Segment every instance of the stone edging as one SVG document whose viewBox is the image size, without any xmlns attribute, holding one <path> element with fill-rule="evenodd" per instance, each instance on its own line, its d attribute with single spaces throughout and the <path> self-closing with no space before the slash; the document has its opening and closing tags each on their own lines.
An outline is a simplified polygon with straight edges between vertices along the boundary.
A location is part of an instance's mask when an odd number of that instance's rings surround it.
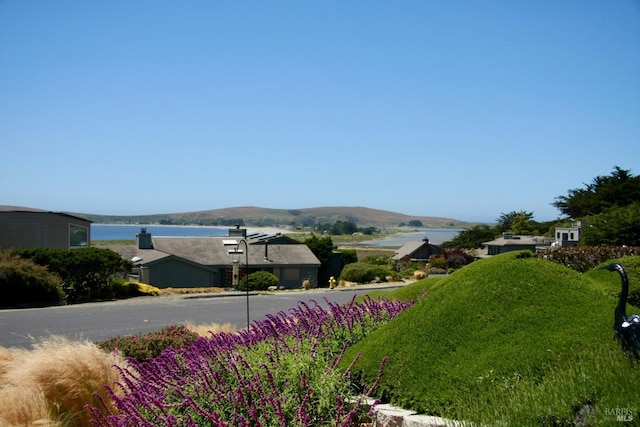
<svg viewBox="0 0 640 427">
<path fill-rule="evenodd" d="M 460 427 L 467 425 L 465 423 L 434 416 L 420 415 L 412 411 L 407 410 L 387 404 L 379 404 L 375 406 L 371 415 L 371 426 L 374 427 Z M 374 401 L 369 399 L 363 404 L 370 408 Z"/>
</svg>

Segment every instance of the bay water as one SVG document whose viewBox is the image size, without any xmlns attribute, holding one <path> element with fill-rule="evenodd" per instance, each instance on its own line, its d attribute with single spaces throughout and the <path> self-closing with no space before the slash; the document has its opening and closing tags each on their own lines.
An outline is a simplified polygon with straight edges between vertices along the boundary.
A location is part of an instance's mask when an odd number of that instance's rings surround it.
<svg viewBox="0 0 640 427">
<path fill-rule="evenodd" d="M 91 239 L 96 241 L 111 240 L 134 240 L 143 227 L 154 236 L 177 237 L 220 237 L 228 235 L 228 227 L 196 226 L 147 225 L 98 224 L 91 224 Z M 378 239 L 360 242 L 357 246 L 400 247 L 411 241 L 420 241 L 427 237 L 430 243 L 437 245 L 455 238 L 461 230 L 457 229 L 434 229 L 422 228 L 409 231 L 404 231 Z"/>
<path fill-rule="evenodd" d="M 151 236 L 178 237 L 216 237 L 228 235 L 228 227 L 195 226 L 181 226 L 159 225 L 132 225 L 110 224 L 91 224 L 91 240 L 133 240 L 143 227 Z"/>
</svg>

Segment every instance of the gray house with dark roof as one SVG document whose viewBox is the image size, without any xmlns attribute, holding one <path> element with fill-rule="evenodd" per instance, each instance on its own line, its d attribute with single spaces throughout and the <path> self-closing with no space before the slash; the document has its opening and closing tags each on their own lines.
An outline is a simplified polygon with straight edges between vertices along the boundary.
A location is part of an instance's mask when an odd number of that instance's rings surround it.
<svg viewBox="0 0 640 427">
<path fill-rule="evenodd" d="M 233 236 L 247 241 L 249 273 L 257 271 L 267 271 L 278 277 L 280 286 L 287 288 L 301 288 L 303 280 L 309 280 L 313 283 L 317 283 L 317 274 L 320 262 L 307 245 L 298 243 L 272 243 L 262 235 L 260 240 L 245 233 L 228 237 L 153 237 L 143 229 L 138 235 L 136 245 L 121 245 L 108 247 L 127 259 L 132 260 L 139 275 L 139 281 L 161 288 L 172 287 L 231 287 L 234 261 L 242 265 L 238 272 L 241 280 L 245 273 L 246 254 L 236 254 L 223 242 Z M 274 235 L 274 240 L 278 240 L 282 236 Z M 243 250 L 245 245 L 240 245 Z"/>
<path fill-rule="evenodd" d="M 90 247 L 90 227 L 91 221 L 75 216 L 60 212 L 52 212 L 39 209 L 11 206 L 0 206 L 0 250 L 9 249 L 37 248 L 70 249 Z"/>
</svg>

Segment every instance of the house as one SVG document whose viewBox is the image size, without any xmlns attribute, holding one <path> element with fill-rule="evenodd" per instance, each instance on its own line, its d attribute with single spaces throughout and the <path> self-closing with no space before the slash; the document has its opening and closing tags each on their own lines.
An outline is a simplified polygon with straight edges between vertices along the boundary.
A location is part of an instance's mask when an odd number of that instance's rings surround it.
<svg viewBox="0 0 640 427">
<path fill-rule="evenodd" d="M 279 285 L 286 288 L 300 288 L 303 281 L 308 279 L 313 283 L 317 283 L 317 274 L 320 262 L 307 246 L 292 239 L 295 243 L 289 242 L 280 235 L 272 235 L 272 240 L 266 235 L 247 235 L 244 229 L 231 229 L 228 237 L 153 237 L 143 228 L 137 236 L 137 243 L 133 245 L 118 245 L 108 247 L 134 263 L 139 281 L 161 288 L 170 287 L 231 287 L 234 283 L 234 273 L 241 279 L 246 273 L 246 265 L 248 255 L 249 273 L 257 271 L 267 271 L 275 275 L 279 280 Z M 236 242 L 230 247 L 228 242 Z M 243 240 L 246 244 L 238 244 Z"/>
<path fill-rule="evenodd" d="M 580 240 L 581 234 L 581 222 L 574 223 L 571 227 L 555 227 L 555 242 L 554 246 L 573 246 L 578 244 Z"/>
<path fill-rule="evenodd" d="M 0 250 L 12 248 L 19 249 L 32 248 L 72 249 L 90 247 L 90 228 L 91 222 L 83 218 L 59 212 L 54 212 L 37 209 L 11 206 L 0 206 Z"/>
<path fill-rule="evenodd" d="M 444 254 L 444 250 L 439 246 L 430 244 L 428 238 L 426 237 L 421 241 L 411 241 L 404 244 L 394 255 L 393 260 L 398 261 L 404 261 L 427 262 L 432 255 L 437 255 Z"/>
<path fill-rule="evenodd" d="M 527 250 L 536 251 L 541 248 L 551 247 L 550 246 L 553 240 L 552 238 L 540 236 L 516 235 L 509 233 L 503 233 L 503 236 L 494 240 L 482 243 L 487 249 L 487 255 L 495 255 L 512 251 L 523 250 Z"/>
</svg>

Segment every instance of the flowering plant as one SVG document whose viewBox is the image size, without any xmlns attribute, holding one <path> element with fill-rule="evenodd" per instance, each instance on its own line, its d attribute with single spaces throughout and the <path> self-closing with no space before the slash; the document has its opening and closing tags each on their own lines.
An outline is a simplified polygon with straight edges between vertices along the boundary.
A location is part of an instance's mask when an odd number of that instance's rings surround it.
<svg viewBox="0 0 640 427">
<path fill-rule="evenodd" d="M 233 333 L 221 333 L 208 338 L 200 338 L 182 349 L 169 348 L 157 357 L 141 362 L 129 358 L 130 366 L 121 368 L 123 381 L 118 384 L 118 390 L 109 388 L 108 393 L 115 409 L 104 400 L 101 408 L 90 407 L 94 425 L 102 427 L 131 426 L 192 426 L 211 425 L 220 427 L 253 426 L 348 426 L 356 422 L 363 415 L 362 399 L 375 388 L 382 372 L 383 359 L 378 379 L 365 390 L 364 396 L 353 399 L 350 367 L 343 373 L 337 367 L 345 348 L 352 342 L 359 340 L 409 307 L 411 303 L 382 299 L 366 301 L 341 305 L 327 301 L 326 309 L 316 302 L 302 303 L 287 313 L 268 315 L 266 320 L 252 323 L 249 329 Z"/>
</svg>

